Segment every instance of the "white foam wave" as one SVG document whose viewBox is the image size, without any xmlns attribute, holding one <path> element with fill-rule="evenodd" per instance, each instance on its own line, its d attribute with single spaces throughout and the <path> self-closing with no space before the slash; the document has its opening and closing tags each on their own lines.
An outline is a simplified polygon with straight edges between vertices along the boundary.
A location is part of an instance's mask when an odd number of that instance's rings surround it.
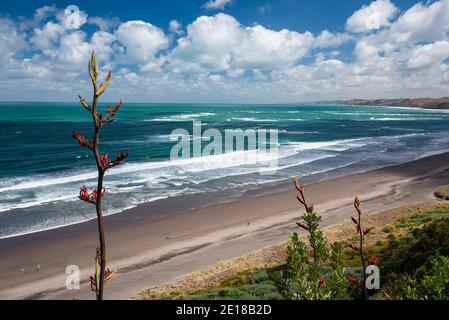
<svg viewBox="0 0 449 320">
<path fill-rule="evenodd" d="M 16 209 L 22 209 L 40 206 L 46 204 L 54 202 L 62 201 L 66 202 L 75 201 L 78 199 L 75 196 L 71 195 L 66 195 L 68 196 L 51 197 L 53 196 L 44 197 L 40 197 L 38 200 L 22 202 L 23 203 L 6 204 L 0 205 L 0 212 L 4 212 Z"/>
<path fill-rule="evenodd" d="M 256 118 L 246 117 L 242 117 L 240 118 L 232 118 L 232 120 L 237 121 L 254 122 L 277 122 L 280 120 L 278 119 L 264 119 Z"/>
<path fill-rule="evenodd" d="M 96 178 L 97 173 L 93 171 L 92 172 L 80 174 L 58 177 L 48 177 L 36 176 L 29 178 L 22 182 L 17 182 L 17 180 L 23 180 L 23 178 L 2 180 L 1 185 L 8 185 L 0 188 L 0 192 L 4 192 L 18 190 L 38 188 L 61 184 L 64 184 L 73 182 L 86 181 L 91 180 Z"/>
<path fill-rule="evenodd" d="M 174 160 L 128 163 L 113 169 L 108 172 L 108 176 L 113 177 L 117 175 L 122 175 L 127 176 L 131 174 L 136 174 L 140 172 L 145 172 L 144 180 L 168 179 L 183 172 L 198 172 L 221 169 L 228 167 L 237 167 L 243 164 L 254 163 L 265 163 L 274 160 L 272 157 L 276 155 L 266 152 L 258 152 L 254 150 L 240 151 L 216 155 L 193 158 Z M 18 191 L 28 189 L 32 189 L 48 187 L 58 185 L 77 183 L 87 183 L 95 180 L 97 176 L 96 171 L 92 170 L 86 172 L 74 174 L 68 174 L 56 176 L 37 176 L 12 178 L 0 180 L 0 192 Z M 278 160 L 306 150 L 326 150 L 343 151 L 349 148 L 354 148 L 363 146 L 380 138 L 392 139 L 424 135 L 424 133 L 415 133 L 406 135 L 379 137 L 375 139 L 369 139 L 365 138 L 327 141 L 313 142 L 291 142 L 280 148 L 279 154 L 277 154 Z"/>
<path fill-rule="evenodd" d="M 361 142 L 367 139 L 365 138 L 358 139 L 354 139 L 336 140 L 332 141 L 310 142 L 292 142 L 288 144 L 292 146 L 298 151 L 310 150 L 325 149 L 329 149 L 330 147 L 339 146 L 343 147 L 337 151 L 343 151 L 349 148 L 361 147 L 367 144 Z"/>
<path fill-rule="evenodd" d="M 434 120 L 438 118 L 431 118 L 429 117 L 425 118 L 407 117 L 370 117 L 369 120 L 374 121 L 417 121 L 430 120 Z"/>
<path fill-rule="evenodd" d="M 85 216 L 77 216 L 74 221 L 68 222 L 63 219 L 58 222 L 57 218 L 52 221 L 45 221 L 41 223 L 35 224 L 31 227 L 25 229 L 25 230 L 4 236 L 0 236 L 0 240 L 5 239 L 36 233 L 51 230 L 53 230 L 69 226 L 78 224 L 92 220 L 97 218 L 96 217 L 88 218 Z M 125 207 L 112 209 L 105 212 L 104 211 L 104 215 L 107 216 L 119 213 L 136 207 L 141 204 L 145 203 L 149 203 L 168 198 L 168 196 L 159 196 L 140 201 L 133 204 Z"/>
<path fill-rule="evenodd" d="M 152 119 L 144 120 L 147 121 L 158 121 L 162 122 L 171 121 L 179 121 L 177 122 L 184 121 L 190 121 L 199 118 L 209 117 L 215 115 L 215 113 L 213 113 L 203 112 L 203 113 L 183 114 L 171 116 L 169 116 L 161 118 Z"/>
</svg>

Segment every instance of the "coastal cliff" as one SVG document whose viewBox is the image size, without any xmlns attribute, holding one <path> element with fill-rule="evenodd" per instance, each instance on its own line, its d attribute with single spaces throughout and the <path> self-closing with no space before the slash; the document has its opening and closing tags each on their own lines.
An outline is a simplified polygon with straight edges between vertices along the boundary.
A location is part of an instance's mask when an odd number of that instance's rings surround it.
<svg viewBox="0 0 449 320">
<path fill-rule="evenodd" d="M 330 104 L 352 105 L 365 106 L 369 105 L 382 106 L 388 106 L 411 107 L 427 109 L 449 109 L 449 97 L 443 97 L 441 98 L 421 98 L 411 99 L 407 98 L 399 99 L 362 99 L 342 100 L 334 101 L 318 102 L 318 104 Z"/>
</svg>

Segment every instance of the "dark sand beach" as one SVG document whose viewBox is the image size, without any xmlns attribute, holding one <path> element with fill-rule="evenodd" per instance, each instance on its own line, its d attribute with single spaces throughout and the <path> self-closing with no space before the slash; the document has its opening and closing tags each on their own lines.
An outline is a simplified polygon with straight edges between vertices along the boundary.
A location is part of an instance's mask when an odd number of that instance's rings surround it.
<svg viewBox="0 0 449 320">
<path fill-rule="evenodd" d="M 107 238 L 109 267 L 118 270 L 117 276 L 106 286 L 105 299 L 130 299 L 145 288 L 172 280 L 181 275 L 210 266 L 220 261 L 233 258 L 270 245 L 285 241 L 295 228 L 294 222 L 301 212 L 290 184 L 281 184 L 243 195 L 234 201 L 206 206 L 200 202 L 201 209 L 179 210 L 179 202 L 163 208 L 157 208 L 157 203 L 142 205 L 119 214 L 106 217 L 105 222 Z M 95 295 L 90 291 L 88 279 L 93 272 L 95 249 L 98 243 L 96 220 L 85 223 L 18 237 L 0 240 L 0 299 L 94 299 Z M 309 184 L 306 193 L 324 219 L 324 226 L 339 224 L 350 217 L 353 212 L 352 202 L 355 195 L 359 195 L 366 213 L 371 214 L 407 203 L 417 203 L 434 199 L 432 190 L 449 182 L 449 154 L 445 153 L 396 166 Z M 77 265 L 81 272 L 81 290 L 66 290 L 65 285 L 66 277 L 65 270 L 68 265 Z"/>
</svg>

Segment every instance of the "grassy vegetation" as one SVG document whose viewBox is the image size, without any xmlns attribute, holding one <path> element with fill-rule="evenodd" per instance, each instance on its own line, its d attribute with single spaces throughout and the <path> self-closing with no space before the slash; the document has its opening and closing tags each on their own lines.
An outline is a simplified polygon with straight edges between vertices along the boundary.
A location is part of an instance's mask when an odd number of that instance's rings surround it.
<svg viewBox="0 0 449 320">
<path fill-rule="evenodd" d="M 371 295 L 371 299 L 384 299 L 388 298 L 399 299 L 407 299 L 442 298 L 449 290 L 449 281 L 443 281 L 446 277 L 441 277 L 441 272 L 447 269 L 448 261 L 443 257 L 449 257 L 449 207 L 445 206 L 436 210 L 424 211 L 383 227 L 384 238 L 369 246 L 365 250 L 365 256 L 381 256 L 382 289 L 388 294 Z M 182 295 L 175 292 L 164 298 L 168 299 L 203 300 L 212 300 L 216 299 L 225 300 L 251 300 L 284 299 L 285 297 L 280 279 L 285 266 L 275 268 L 263 269 L 252 272 L 242 273 L 228 279 L 216 287 L 205 289 L 189 295 Z M 343 262 L 345 266 L 345 273 L 360 277 L 360 256 L 352 250 L 346 249 L 343 255 Z M 423 295 L 427 291 L 436 293 L 428 296 Z M 355 239 L 347 239 L 348 244 Z"/>
<path fill-rule="evenodd" d="M 438 297 L 441 292 L 438 294 L 430 294 L 437 286 L 441 287 L 436 291 L 442 291 L 446 290 L 446 298 L 449 298 L 449 284 L 442 281 L 449 278 L 446 273 L 443 278 L 438 276 L 447 266 L 447 262 L 444 258 L 449 257 L 449 219 L 445 218 L 441 219 L 434 215 L 430 215 L 427 217 L 433 217 L 431 220 L 423 219 L 416 221 L 426 221 L 421 225 L 415 226 L 411 231 L 405 234 L 400 237 L 390 236 L 387 247 L 384 250 L 382 258 L 381 271 L 384 276 L 385 288 L 393 298 L 403 299 L 412 297 L 426 299 L 432 299 L 432 297 Z M 426 286 L 422 284 L 425 279 L 429 280 Z M 428 290 L 429 295 L 425 294 Z"/>
<path fill-rule="evenodd" d="M 201 300 L 280 300 L 284 299 L 277 284 L 279 279 L 280 268 L 272 268 L 268 269 L 263 269 L 248 273 L 242 273 L 228 279 L 219 286 L 201 291 L 190 295 L 182 295 L 178 293 L 174 293 L 165 299 Z"/>
<path fill-rule="evenodd" d="M 419 214 L 414 216 L 408 219 L 400 219 L 400 221 L 394 224 L 394 227 L 399 228 L 410 228 L 419 227 L 424 225 L 435 220 L 437 220 L 445 218 L 449 218 L 449 209 L 445 208 L 441 208 L 443 209 L 427 212 L 429 213 Z"/>
</svg>

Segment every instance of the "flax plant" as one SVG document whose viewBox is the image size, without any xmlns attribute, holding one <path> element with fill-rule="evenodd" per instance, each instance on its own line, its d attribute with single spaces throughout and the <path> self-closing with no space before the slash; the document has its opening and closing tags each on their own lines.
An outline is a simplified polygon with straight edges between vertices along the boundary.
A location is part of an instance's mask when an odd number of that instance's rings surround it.
<svg viewBox="0 0 449 320">
<path fill-rule="evenodd" d="M 296 179 L 293 184 L 298 192 L 297 199 L 304 208 L 305 212 L 297 223 L 299 227 L 307 232 L 308 236 L 308 242 L 310 249 L 310 254 L 307 246 L 295 232 L 292 236 L 291 241 L 292 245 L 287 248 L 287 267 L 286 278 L 284 282 L 284 290 L 288 298 L 292 299 L 309 300 L 339 300 L 344 299 L 347 291 L 348 281 L 344 276 L 343 255 L 343 246 L 339 243 L 334 243 L 328 248 L 323 232 L 318 229 L 323 218 L 315 212 L 313 204 L 309 204 L 306 199 L 304 186 Z"/>
<path fill-rule="evenodd" d="M 113 110 L 109 105 L 105 115 L 99 112 L 97 106 L 98 100 L 105 91 L 111 79 L 112 73 L 110 70 L 103 84 L 98 84 L 97 80 L 99 73 L 99 66 L 95 52 L 93 52 L 88 65 L 88 71 L 93 87 L 93 94 L 92 103 L 90 104 L 81 96 L 78 97 L 82 105 L 92 116 L 92 120 L 94 129 L 93 139 L 90 141 L 74 130 L 73 135 L 80 145 L 88 149 L 93 153 L 96 163 L 98 175 L 96 189 L 90 192 L 86 186 L 81 187 L 79 197 L 79 199 L 88 203 L 95 205 L 97 216 L 99 239 L 99 246 L 97 249 L 95 259 L 95 275 L 90 278 L 91 288 L 96 294 L 97 300 L 103 300 L 104 287 L 105 281 L 110 280 L 115 272 L 106 269 L 106 244 L 103 219 L 102 204 L 102 200 L 105 195 L 106 191 L 104 187 L 104 177 L 107 170 L 119 165 L 129 154 L 123 151 L 117 156 L 115 160 L 110 161 L 107 154 L 101 154 L 99 147 L 100 143 L 100 134 L 101 128 L 113 122 L 117 112 L 122 105 L 121 101 Z"/>
<path fill-rule="evenodd" d="M 357 213 L 357 218 L 351 216 L 352 222 L 356 225 L 356 229 L 358 236 L 358 246 L 351 244 L 349 246 L 350 248 L 358 253 L 360 257 L 362 265 L 362 276 L 360 285 L 362 292 L 362 298 L 366 300 L 368 299 L 368 292 L 366 286 L 366 266 L 367 268 L 366 260 L 364 254 L 364 246 L 365 236 L 369 234 L 372 230 L 372 228 L 364 229 L 362 222 L 362 218 L 363 212 L 362 212 L 360 199 L 357 196 L 354 201 L 354 206 Z"/>
</svg>

